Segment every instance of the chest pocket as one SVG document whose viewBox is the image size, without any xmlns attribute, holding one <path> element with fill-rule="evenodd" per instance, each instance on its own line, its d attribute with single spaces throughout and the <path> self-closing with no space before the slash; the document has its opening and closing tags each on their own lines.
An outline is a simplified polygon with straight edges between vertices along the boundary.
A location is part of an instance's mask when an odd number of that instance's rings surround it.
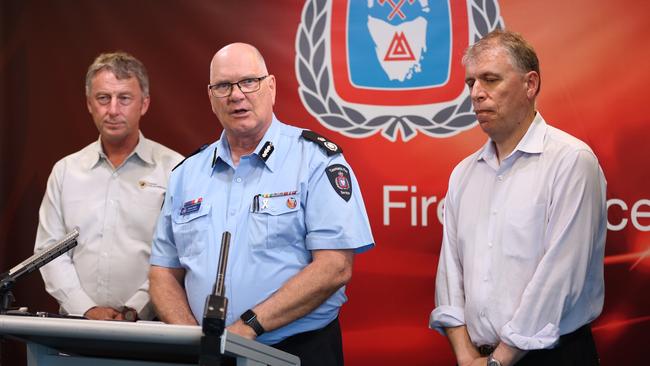
<svg viewBox="0 0 650 366">
<path fill-rule="evenodd" d="M 208 244 L 209 236 L 211 205 L 203 203 L 197 211 L 183 215 L 180 214 L 180 209 L 176 209 L 173 215 L 172 215 L 174 238 L 178 252 L 180 258 L 195 256 L 202 253 Z"/>
<path fill-rule="evenodd" d="M 302 242 L 305 234 L 304 223 L 304 219 L 301 208 L 300 195 L 296 195 L 272 197 L 268 198 L 259 197 L 259 210 L 250 214 L 248 229 L 249 238 L 249 242 L 254 249 L 275 248 Z"/>
<path fill-rule="evenodd" d="M 544 233 L 546 228 L 545 205 L 541 204 L 536 204 L 525 207 L 512 208 L 506 214 L 503 235 L 503 243 L 504 253 L 508 256 L 520 259 L 538 259 L 541 255 L 543 251 Z"/>
</svg>

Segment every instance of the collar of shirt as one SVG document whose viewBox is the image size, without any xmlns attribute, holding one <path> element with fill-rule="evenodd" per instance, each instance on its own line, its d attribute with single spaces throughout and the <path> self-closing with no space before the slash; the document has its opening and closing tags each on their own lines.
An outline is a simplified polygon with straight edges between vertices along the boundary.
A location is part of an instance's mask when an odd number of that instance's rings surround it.
<svg viewBox="0 0 650 366">
<path fill-rule="evenodd" d="M 519 151 L 523 153 L 536 154 L 542 153 L 543 149 L 544 139 L 548 126 L 539 112 L 536 112 L 534 119 L 527 131 L 513 151 L 505 160 L 512 156 Z M 496 161 L 496 150 L 495 145 L 491 139 L 488 140 L 477 157 L 477 161 L 483 160 L 487 162 L 492 161 Z"/>
<path fill-rule="evenodd" d="M 280 131 L 282 126 L 282 123 L 276 119 L 274 114 L 271 124 L 251 155 L 255 155 L 258 156 L 260 161 L 272 172 L 275 170 L 278 159 L 274 157 L 278 155 L 276 150 L 274 155 L 272 152 L 269 157 L 265 160 L 260 156 L 267 142 L 271 143 L 275 149 L 277 149 Z M 211 164 L 212 174 L 214 170 L 218 162 L 225 163 L 234 169 L 235 168 L 233 163 L 227 138 L 224 130 L 219 139 L 214 146 L 216 150 L 216 155 L 215 164 Z"/>
<path fill-rule="evenodd" d="M 137 155 L 142 161 L 149 165 L 154 165 L 153 154 L 153 149 L 148 140 L 144 136 L 140 130 L 138 143 L 133 151 L 129 155 L 125 161 L 129 160 L 133 155 Z M 90 147 L 83 158 L 84 163 L 83 165 L 89 170 L 97 166 L 98 163 L 103 159 L 108 159 L 104 152 L 101 143 L 101 135 Z"/>
</svg>

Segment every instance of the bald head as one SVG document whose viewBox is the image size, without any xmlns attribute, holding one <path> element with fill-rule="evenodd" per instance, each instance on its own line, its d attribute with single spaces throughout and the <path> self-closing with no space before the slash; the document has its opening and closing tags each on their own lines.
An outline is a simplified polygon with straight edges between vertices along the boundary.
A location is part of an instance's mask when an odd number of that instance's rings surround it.
<svg viewBox="0 0 650 366">
<path fill-rule="evenodd" d="M 231 146 L 238 144 L 254 148 L 270 125 L 273 117 L 273 106 L 275 102 L 275 77 L 269 74 L 261 54 L 253 45 L 242 43 L 234 43 L 226 46 L 215 53 L 210 65 L 210 84 L 208 88 L 208 95 L 213 111 L 223 126 Z M 211 88 L 225 85 L 230 90 L 230 94 L 216 97 L 211 93 Z"/>
<path fill-rule="evenodd" d="M 215 53 L 210 64 L 210 83 L 214 82 L 214 73 L 220 68 L 236 60 L 246 61 L 249 65 L 256 65 L 256 72 L 266 75 L 268 72 L 263 56 L 256 47 L 246 43 L 241 43 L 232 43 L 225 46 Z"/>
</svg>

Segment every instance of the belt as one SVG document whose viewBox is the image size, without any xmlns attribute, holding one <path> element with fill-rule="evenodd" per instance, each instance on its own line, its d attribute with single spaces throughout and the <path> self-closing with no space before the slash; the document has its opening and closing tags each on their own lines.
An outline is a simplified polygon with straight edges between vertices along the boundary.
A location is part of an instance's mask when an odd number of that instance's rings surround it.
<svg viewBox="0 0 650 366">
<path fill-rule="evenodd" d="M 560 337 L 558 343 L 555 347 L 559 347 L 576 338 L 582 336 L 587 336 L 591 332 L 590 322 L 570 333 L 565 334 Z M 493 353 L 496 348 L 496 345 L 487 344 L 483 345 L 479 345 L 478 350 L 481 355 L 485 357 Z"/>
</svg>

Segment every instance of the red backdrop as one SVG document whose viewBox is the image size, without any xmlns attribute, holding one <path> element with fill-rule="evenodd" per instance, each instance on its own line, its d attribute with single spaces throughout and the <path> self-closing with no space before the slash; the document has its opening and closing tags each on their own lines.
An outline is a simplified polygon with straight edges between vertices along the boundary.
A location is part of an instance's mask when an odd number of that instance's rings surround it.
<svg viewBox="0 0 650 366">
<path fill-rule="evenodd" d="M 377 246 L 374 250 L 356 257 L 353 280 L 348 289 L 349 300 L 341 314 L 347 365 L 453 364 L 453 357 L 445 338 L 427 329 L 428 316 L 434 305 L 434 283 L 442 229 L 435 212 L 447 189 L 447 179 L 454 165 L 486 141 L 478 126 L 448 138 L 432 138 L 420 133 L 408 141 L 390 141 L 378 133 L 361 139 L 348 137 L 324 127 L 302 104 L 296 72 L 296 36 L 306 3 L 295 1 L 227 1 L 117 0 L 107 1 L 3 0 L 0 5 L 0 271 L 6 270 L 31 254 L 36 229 L 38 209 L 52 165 L 62 157 L 82 148 L 98 136 L 86 109 L 83 84 L 86 68 L 99 52 L 121 49 L 133 54 L 146 64 L 151 78 L 152 106 L 140 124 L 145 135 L 184 154 L 216 139 L 222 129 L 211 111 L 205 89 L 210 58 L 219 47 L 234 41 L 252 42 L 265 55 L 270 72 L 276 75 L 279 84 L 275 113 L 282 121 L 314 130 L 341 144 L 360 181 Z M 536 48 L 541 62 L 543 84 L 537 106 L 547 121 L 587 142 L 597 154 L 608 180 L 609 222 L 605 266 L 606 294 L 604 312 L 593 326 L 603 365 L 642 364 L 650 328 L 650 194 L 649 190 L 650 126 L 644 99 L 650 77 L 650 48 L 646 37 L 650 32 L 650 3 L 643 1 L 574 0 L 568 1 L 501 0 L 497 2 L 505 26 L 523 34 Z M 36 310 L 56 311 L 56 304 L 45 292 L 38 273 L 22 278 L 15 292 L 18 303 Z M 13 365 L 24 364 L 24 352 L 18 342 L 4 345 L 2 357 Z M 389 208 L 389 224 L 384 218 L 386 186 L 402 186 L 406 190 L 389 192 L 390 202 L 404 202 L 405 208 Z M 431 196 L 426 225 L 419 207 L 413 227 L 411 205 Z"/>
</svg>

